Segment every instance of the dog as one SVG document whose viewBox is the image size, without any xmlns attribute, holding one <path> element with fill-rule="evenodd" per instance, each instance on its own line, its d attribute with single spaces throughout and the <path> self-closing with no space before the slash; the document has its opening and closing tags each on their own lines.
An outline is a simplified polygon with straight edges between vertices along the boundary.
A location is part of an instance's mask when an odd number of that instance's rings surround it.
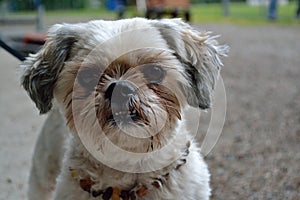
<svg viewBox="0 0 300 200">
<path fill-rule="evenodd" d="M 209 199 L 211 192 L 209 181 L 210 175 L 197 143 L 186 126 L 184 113 L 186 108 L 191 106 L 205 110 L 211 107 L 212 93 L 222 65 L 220 58 L 227 55 L 227 46 L 218 44 L 215 37 L 206 32 L 199 32 L 180 19 L 149 20 L 141 18 L 134 18 L 115 21 L 96 20 L 85 23 L 73 24 L 56 24 L 49 29 L 44 46 L 35 54 L 31 54 L 22 65 L 21 83 L 39 110 L 41 114 L 48 114 L 35 148 L 29 182 L 28 196 L 30 200 L 40 199 L 71 200 L 117 199 L 130 200 L 204 200 Z"/>
</svg>

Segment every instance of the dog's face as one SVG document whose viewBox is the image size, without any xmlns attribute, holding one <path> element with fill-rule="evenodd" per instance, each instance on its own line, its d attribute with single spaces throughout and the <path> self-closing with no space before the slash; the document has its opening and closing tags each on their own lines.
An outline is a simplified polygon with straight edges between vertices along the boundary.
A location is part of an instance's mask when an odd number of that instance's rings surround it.
<svg viewBox="0 0 300 200">
<path fill-rule="evenodd" d="M 84 24 L 68 25 L 56 25 L 51 28 L 45 45 L 37 54 L 30 57 L 24 62 L 25 70 L 22 80 L 22 84 L 38 107 L 41 113 L 46 113 L 51 109 L 53 97 L 62 109 L 68 125 L 72 132 L 87 136 L 92 141 L 96 141 L 100 149 L 105 149 L 106 142 L 105 138 L 122 148 L 129 151 L 138 152 L 148 152 L 159 148 L 174 136 L 174 131 L 182 118 L 182 111 L 187 104 L 204 109 L 209 108 L 211 103 L 211 94 L 221 66 L 219 56 L 225 55 L 227 47 L 218 45 L 215 40 L 205 33 L 199 33 L 180 20 L 149 20 L 137 18 L 112 22 L 102 21 L 94 21 Z"/>
</svg>

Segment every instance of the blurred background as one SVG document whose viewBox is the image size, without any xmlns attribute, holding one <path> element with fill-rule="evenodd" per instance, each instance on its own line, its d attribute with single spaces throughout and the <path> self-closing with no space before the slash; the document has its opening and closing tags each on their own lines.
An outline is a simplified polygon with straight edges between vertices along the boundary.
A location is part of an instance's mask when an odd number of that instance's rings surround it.
<svg viewBox="0 0 300 200">
<path fill-rule="evenodd" d="M 21 57 L 37 51 L 43 45 L 45 38 L 45 33 L 52 24 L 65 22 L 70 23 L 84 22 L 94 19 L 116 20 L 122 18 L 142 17 L 155 18 L 165 18 L 180 17 L 187 21 L 198 30 L 212 31 L 216 35 L 222 35 L 219 39 L 220 43 L 228 44 L 231 49 L 228 57 L 224 59 L 224 66 L 221 73 L 225 86 L 226 92 L 227 109 L 225 123 L 221 136 L 212 151 L 205 157 L 211 172 L 212 199 L 245 199 L 296 200 L 300 199 L 300 58 L 300 31 L 299 0 L 153 0 L 105 0 L 0 0 L 0 39 L 15 52 L 20 53 Z M 26 199 L 27 182 L 33 148 L 45 117 L 39 115 L 37 110 L 19 84 L 19 71 L 18 66 L 21 62 L 5 49 L 0 47 L 0 175 L 0 200 L 7 200 Z M 211 118 L 211 112 L 202 113 L 198 134 L 199 142 L 203 141 Z M 216 95 L 216 100 L 226 97 Z"/>
<path fill-rule="evenodd" d="M 45 17 L 52 17 L 71 16 L 97 18 L 104 18 L 113 19 L 117 17 L 123 17 L 146 16 L 147 11 L 155 9 L 162 11 L 163 10 L 169 13 L 179 12 L 186 9 L 192 13 L 191 18 L 191 22 L 226 22 L 244 24 L 261 24 L 266 23 L 264 19 L 271 18 L 279 21 L 276 23 L 287 24 L 298 24 L 297 19 L 296 12 L 298 4 L 298 0 L 176 0 L 178 1 L 172 0 L 0 0 L 1 12 L 0 20 L 3 22 L 8 20 L 15 15 L 19 16 L 26 15 L 34 15 L 40 5 L 46 10 Z M 125 12 L 118 16 L 120 11 Z"/>
</svg>

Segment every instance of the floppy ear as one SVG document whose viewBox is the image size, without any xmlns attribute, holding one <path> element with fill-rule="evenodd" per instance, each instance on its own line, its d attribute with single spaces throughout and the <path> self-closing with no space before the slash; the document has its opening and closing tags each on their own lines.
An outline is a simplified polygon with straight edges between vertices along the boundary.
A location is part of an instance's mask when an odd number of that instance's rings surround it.
<svg viewBox="0 0 300 200">
<path fill-rule="evenodd" d="M 64 66 L 64 62 L 69 58 L 72 46 L 76 40 L 76 37 L 74 31 L 69 30 L 66 25 L 55 25 L 48 31 L 47 38 L 45 44 L 40 51 L 35 54 L 31 54 L 23 63 L 21 66 L 24 70 L 21 79 L 21 83 L 31 98 L 35 103 L 41 114 L 47 113 L 52 107 L 53 91 L 60 72 Z"/>
<path fill-rule="evenodd" d="M 220 56 L 226 56 L 229 47 L 225 45 L 219 45 L 215 39 L 217 37 L 212 37 L 207 33 L 201 33 L 192 28 L 191 26 L 179 19 L 166 19 L 164 20 L 156 21 L 155 25 L 158 29 L 170 48 L 176 52 L 174 54 L 185 68 L 185 75 L 190 85 L 182 85 L 184 91 L 188 102 L 191 106 L 206 109 L 211 106 L 211 96 L 222 65 L 220 58 Z"/>
</svg>

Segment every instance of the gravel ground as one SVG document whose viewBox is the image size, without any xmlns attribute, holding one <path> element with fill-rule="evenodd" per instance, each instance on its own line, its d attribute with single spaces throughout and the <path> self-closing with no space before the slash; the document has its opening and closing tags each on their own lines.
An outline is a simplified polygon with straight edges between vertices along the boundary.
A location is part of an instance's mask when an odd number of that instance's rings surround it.
<svg viewBox="0 0 300 200">
<path fill-rule="evenodd" d="M 228 59 L 226 59 L 222 74 L 226 88 L 227 100 L 227 113 L 226 122 L 219 142 L 207 158 L 212 175 L 213 199 L 271 199 L 276 200 L 289 199 L 293 200 L 300 199 L 300 107 L 300 53 L 300 44 L 296 42 L 300 40 L 299 27 L 278 27 L 274 26 L 260 27 L 242 27 L 226 25 L 222 26 L 207 26 L 211 29 L 222 35 L 222 40 L 228 43 L 231 47 L 231 52 Z"/>
<path fill-rule="evenodd" d="M 286 199 L 295 200 L 300 199 L 300 100 L 300 40 L 299 27 L 280 26 L 272 25 L 261 27 L 205 24 L 199 27 L 222 35 L 221 41 L 231 46 L 229 57 L 225 59 L 225 64 L 222 75 L 226 89 L 227 103 L 227 113 L 225 125 L 221 136 L 217 144 L 206 158 L 212 175 L 213 200 L 224 199 L 270 199 L 279 200 Z M 38 130 L 40 129 L 44 118 L 39 116 L 37 111 L 25 93 L 19 86 L 17 70 L 18 61 L 0 48 L 0 118 L 0 200 L 8 200 L 25 199 L 30 161 Z M 0 33 L 14 31 L 26 31 L 26 28 L 18 28 L 7 26 L 0 26 Z M 50 24 L 57 20 L 47 22 Z"/>
</svg>

